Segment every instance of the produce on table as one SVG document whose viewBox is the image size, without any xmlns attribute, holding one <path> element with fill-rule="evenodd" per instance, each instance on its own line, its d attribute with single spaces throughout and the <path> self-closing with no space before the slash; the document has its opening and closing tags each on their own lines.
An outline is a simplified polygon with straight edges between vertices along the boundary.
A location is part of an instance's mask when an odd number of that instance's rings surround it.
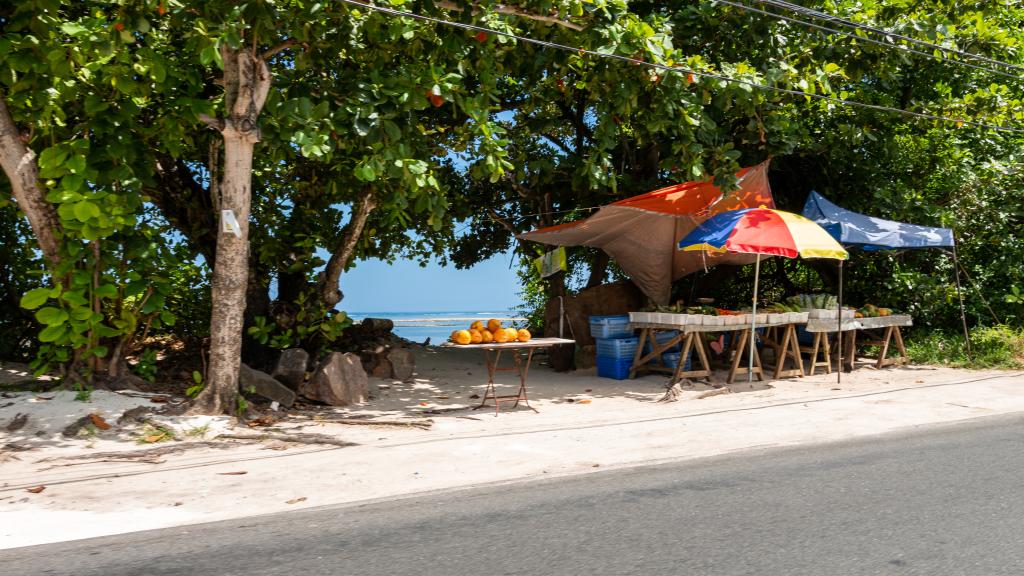
<svg viewBox="0 0 1024 576">
<path fill-rule="evenodd" d="M 864 305 L 864 306 L 856 311 L 855 316 L 858 317 L 883 317 L 893 315 L 893 310 L 889 308 L 879 307 L 869 303 Z"/>
<path fill-rule="evenodd" d="M 456 344 L 463 345 L 485 343 L 500 343 L 527 342 L 533 337 L 527 329 L 518 329 L 510 327 L 501 327 L 501 322 L 496 319 L 489 319 L 485 325 L 482 321 L 474 321 L 468 330 L 456 330 L 451 333 L 450 341 Z"/>
</svg>

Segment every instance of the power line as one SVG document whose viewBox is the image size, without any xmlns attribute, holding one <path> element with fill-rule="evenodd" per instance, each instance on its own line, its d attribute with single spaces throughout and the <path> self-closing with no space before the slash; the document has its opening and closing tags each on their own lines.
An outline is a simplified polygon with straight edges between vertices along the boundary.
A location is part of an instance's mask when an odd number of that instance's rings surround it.
<svg viewBox="0 0 1024 576">
<path fill-rule="evenodd" d="M 410 12 L 405 12 L 384 7 L 366 4 L 359 0 L 341 0 L 341 2 L 374 11 L 401 17 L 406 17 L 448 26 L 507 37 L 522 42 L 579 54 L 612 59 L 643 66 L 667 72 L 686 73 L 697 76 L 795 96 L 799 96 L 878 111 L 890 112 L 913 117 L 989 129 L 1003 132 L 1024 133 L 1024 129 L 989 124 L 981 122 L 895 108 L 881 105 L 871 104 L 792 89 L 778 87 L 712 73 L 655 63 L 616 54 L 606 54 L 595 51 L 518 35 L 473 24 L 451 21 Z"/>
<path fill-rule="evenodd" d="M 901 44 L 894 44 L 866 36 L 862 36 L 780 14 L 764 10 L 744 4 L 727 0 L 713 0 L 717 3 L 727 5 L 751 12 L 769 16 L 778 19 L 799 24 L 822 31 L 874 44 L 888 48 L 898 48 L 907 52 L 927 57 L 931 59 L 935 58 L 934 54 L 914 49 Z M 1018 80 L 1022 79 L 1019 75 L 958 60 L 953 60 L 943 58 L 940 60 Z"/>
<path fill-rule="evenodd" d="M 783 0 L 757 0 L 762 3 L 800 13 L 831 22 L 835 22 L 848 27 L 871 32 L 887 37 L 897 38 L 905 41 L 967 58 L 986 62 L 1017 70 L 1024 71 L 1024 67 L 984 56 L 936 44 L 879 28 L 859 23 L 830 14 L 809 8 Z"/>
</svg>

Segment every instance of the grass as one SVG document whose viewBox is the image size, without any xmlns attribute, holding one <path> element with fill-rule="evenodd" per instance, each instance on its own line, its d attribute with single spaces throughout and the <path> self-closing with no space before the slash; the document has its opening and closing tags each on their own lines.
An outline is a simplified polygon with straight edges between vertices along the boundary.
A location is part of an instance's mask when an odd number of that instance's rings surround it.
<svg viewBox="0 0 1024 576">
<path fill-rule="evenodd" d="M 907 350 L 912 362 L 919 364 L 943 365 L 962 368 L 987 369 L 1024 369 L 1024 329 L 1004 326 L 977 327 L 970 332 L 971 358 L 968 357 L 963 335 L 938 332 L 923 332 L 912 337 L 907 343 Z"/>
</svg>

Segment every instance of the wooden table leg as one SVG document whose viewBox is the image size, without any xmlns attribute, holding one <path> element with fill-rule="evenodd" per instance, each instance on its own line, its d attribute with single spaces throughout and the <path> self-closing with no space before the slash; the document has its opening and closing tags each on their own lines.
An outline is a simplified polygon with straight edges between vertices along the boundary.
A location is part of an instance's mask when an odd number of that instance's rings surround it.
<svg viewBox="0 0 1024 576">
<path fill-rule="evenodd" d="M 651 329 L 646 327 L 641 329 L 637 348 L 634 354 L 633 364 L 631 365 L 628 377 L 631 379 L 635 378 L 637 370 L 640 368 L 643 355 L 643 348 L 645 343 L 649 337 L 653 342 L 653 337 L 650 337 Z"/>
<path fill-rule="evenodd" d="M 817 332 L 814 337 L 808 374 L 812 376 L 815 374 L 817 367 L 824 365 L 826 374 L 831 374 L 831 365 L 829 336 L 827 332 Z M 818 360 L 819 353 L 824 355 L 824 362 Z"/>
<path fill-rule="evenodd" d="M 909 364 L 909 357 L 906 351 L 904 342 L 902 337 L 901 330 L 900 326 L 894 326 L 894 335 L 896 343 L 897 349 L 900 354 L 900 362 L 904 364 Z"/>
<path fill-rule="evenodd" d="M 795 326 L 792 324 L 787 324 L 783 331 L 782 343 L 777 349 L 776 363 L 774 376 L 777 380 L 782 377 L 793 377 L 791 376 L 804 377 L 804 372 L 799 347 L 796 335 Z M 784 368 L 787 358 L 791 358 L 795 364 L 795 368 L 786 370 Z"/>
<path fill-rule="evenodd" d="M 684 339 L 679 361 L 673 374 L 672 379 L 669 384 L 671 386 L 677 382 L 684 378 L 705 378 L 710 381 L 711 372 L 709 362 L 703 344 L 702 333 L 696 332 L 688 332 Z M 696 354 L 695 362 L 691 362 L 691 370 L 685 370 L 686 360 L 692 351 Z M 701 362 L 701 368 L 696 370 L 694 364 L 696 362 Z"/>
<path fill-rule="evenodd" d="M 752 373 L 757 375 L 758 380 L 764 380 L 761 364 L 760 356 L 756 352 L 756 343 L 751 342 L 751 332 L 749 328 L 745 328 L 740 332 L 739 336 L 735 338 L 734 356 L 729 374 L 727 378 L 727 383 L 733 383 L 741 362 L 745 358 L 744 354 L 747 344 L 755 346 L 754 361 L 754 367 Z"/>
</svg>

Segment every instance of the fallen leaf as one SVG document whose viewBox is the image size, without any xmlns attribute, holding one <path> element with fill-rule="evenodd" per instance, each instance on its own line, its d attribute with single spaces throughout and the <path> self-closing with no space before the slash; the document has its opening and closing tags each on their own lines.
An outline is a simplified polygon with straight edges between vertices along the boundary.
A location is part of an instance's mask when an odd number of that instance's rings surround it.
<svg viewBox="0 0 1024 576">
<path fill-rule="evenodd" d="M 571 398 L 567 398 L 566 401 L 570 403 L 576 402 L 575 401 L 575 399 Z"/>
<path fill-rule="evenodd" d="M 839 391 L 842 389 L 840 388 L 833 388 L 830 390 L 835 391 Z"/>
<path fill-rule="evenodd" d="M 591 403 L 591 400 L 589 399 L 581 399 L 583 400 L 578 400 L 577 403 L 582 404 L 587 404 Z"/>
<path fill-rule="evenodd" d="M 101 430 L 107 430 L 111 428 L 110 424 L 106 422 L 104 418 L 98 414 L 92 412 L 89 416 L 92 422 L 95 426 Z"/>
<path fill-rule="evenodd" d="M 234 471 L 230 472 L 226 472 L 218 473 L 216 474 L 223 475 L 243 475 L 247 474 L 247 471 Z"/>
<path fill-rule="evenodd" d="M 171 397 L 165 396 L 155 396 L 151 398 L 150 397 L 150 401 L 154 403 L 165 403 L 169 402 L 170 398 Z"/>
<path fill-rule="evenodd" d="M 591 466 L 595 468 L 600 467 L 600 464 L 594 464 Z"/>
<path fill-rule="evenodd" d="M 147 443 L 155 443 L 159 441 L 167 436 L 167 432 L 161 432 L 161 433 L 144 437 L 143 440 Z"/>
<path fill-rule="evenodd" d="M 274 424 L 276 420 L 270 416 L 264 416 L 248 421 L 247 425 L 251 427 L 270 426 Z"/>
<path fill-rule="evenodd" d="M 298 498 L 286 501 L 286 504 L 294 504 L 305 501 L 308 498 L 304 497 L 300 497 Z"/>
<path fill-rule="evenodd" d="M 30 493 L 36 494 L 40 493 L 45 490 L 46 486 L 40 485 L 35 487 L 29 488 L 25 490 Z"/>
<path fill-rule="evenodd" d="M 592 389 L 585 389 L 585 392 L 588 393 L 592 392 Z"/>
</svg>

